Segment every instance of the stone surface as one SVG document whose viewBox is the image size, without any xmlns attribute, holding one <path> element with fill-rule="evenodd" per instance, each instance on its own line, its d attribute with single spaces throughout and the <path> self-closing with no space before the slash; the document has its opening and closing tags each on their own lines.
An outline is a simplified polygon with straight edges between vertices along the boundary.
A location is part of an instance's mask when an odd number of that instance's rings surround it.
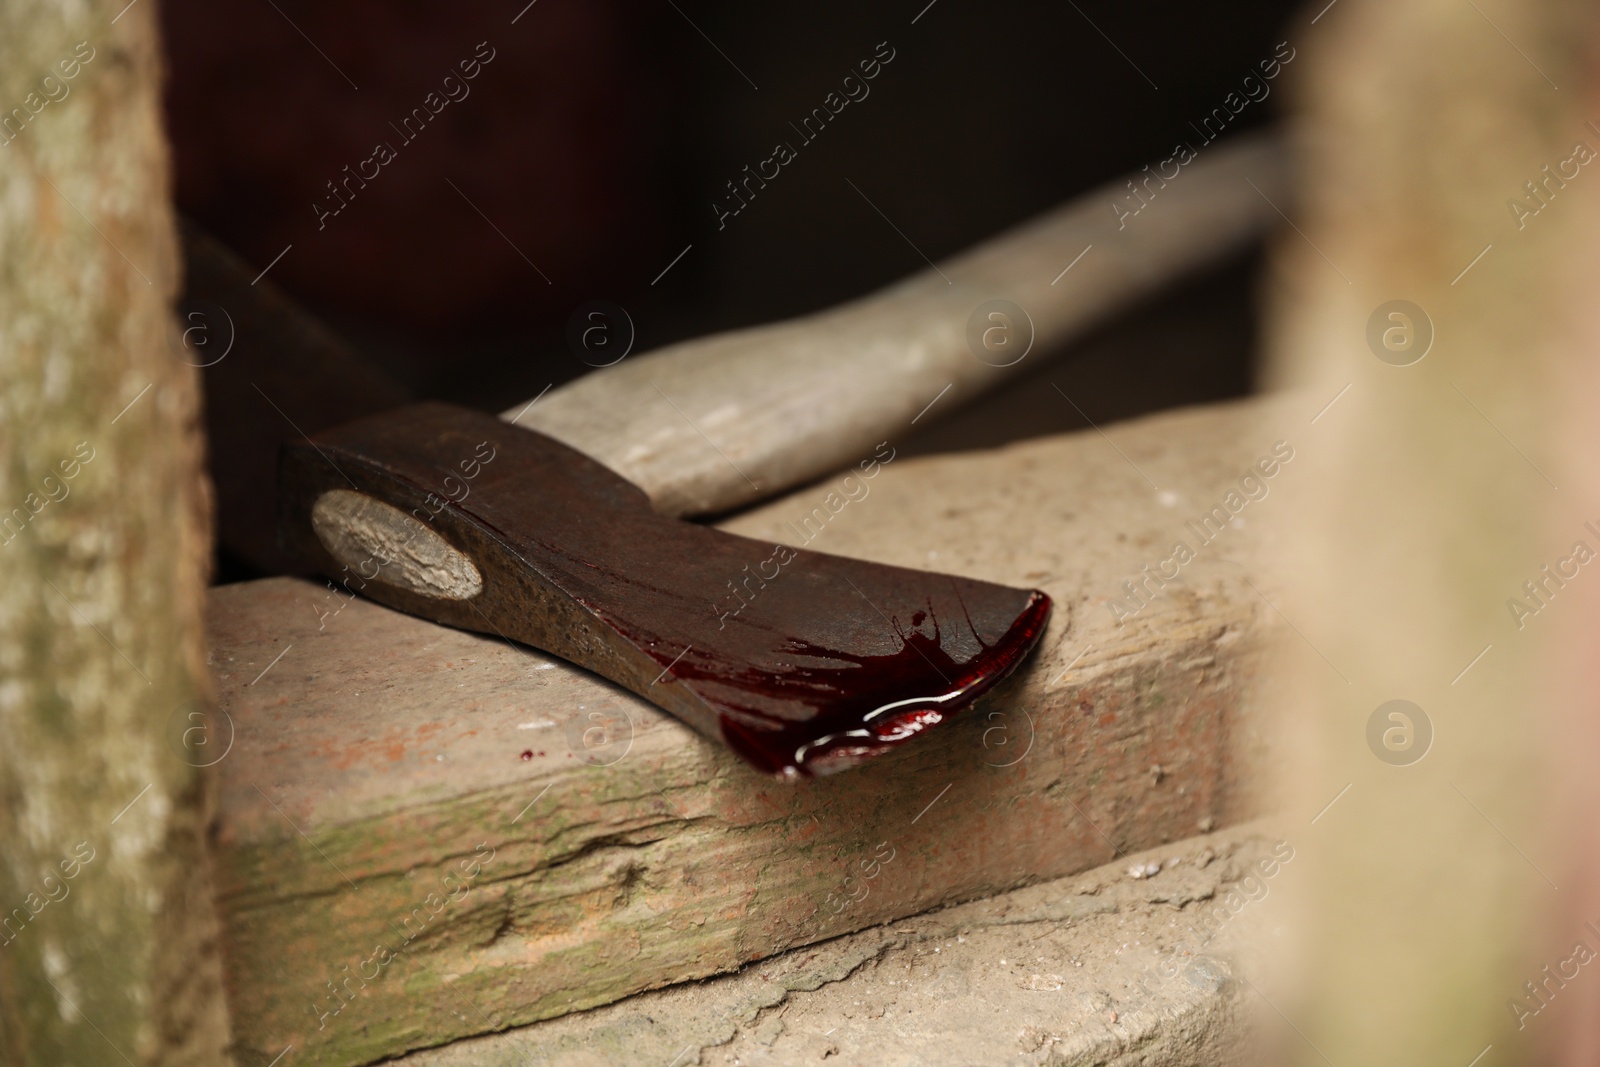
<svg viewBox="0 0 1600 1067">
<path fill-rule="evenodd" d="M 1270 490 L 1204 545 L 1184 525 L 1216 503 L 1314 411 L 1294 399 L 1195 410 L 984 453 L 889 462 L 864 495 L 833 511 L 826 481 L 726 524 L 749 536 L 803 540 L 788 524 L 822 506 L 829 517 L 808 548 L 1044 588 L 1057 606 L 1040 650 L 1016 677 L 962 717 L 873 766 L 797 786 L 765 779 L 628 693 L 526 648 L 425 623 L 303 581 L 278 579 L 214 590 L 211 610 L 212 668 L 236 735 L 223 772 L 218 850 L 232 1004 L 244 1062 L 268 1062 L 291 1044 L 300 1064 L 351 1064 L 613 1002 L 640 991 L 730 971 L 785 950 L 937 907 L 1084 870 L 1122 853 L 1231 823 L 1253 807 L 1249 781 L 1231 761 L 1254 744 L 1247 692 L 1261 640 L 1278 626 L 1267 582 L 1249 568 L 1273 517 Z M 1166 560 L 1184 537 L 1198 554 L 1140 610 L 1121 584 Z M 1263 486 L 1295 476 L 1289 460 Z"/>
<path fill-rule="evenodd" d="M 1221 1067 L 1235 1063 L 1248 1019 L 1248 989 L 1238 977 L 1270 914 L 1262 905 L 1280 876 L 1293 867 L 1294 846 L 1275 837 L 1268 826 L 1252 825 L 1128 856 L 1090 872 L 909 918 L 782 954 L 721 978 L 642 994 L 610 1006 L 402 1057 L 401 1067 L 583 1067 L 648 1063 L 711 1067 L 762 1067 L 823 1061 L 896 1067 L 1083 1065 Z M 1157 874 L 1135 879 L 1128 872 L 1132 866 L 1159 865 Z"/>
</svg>

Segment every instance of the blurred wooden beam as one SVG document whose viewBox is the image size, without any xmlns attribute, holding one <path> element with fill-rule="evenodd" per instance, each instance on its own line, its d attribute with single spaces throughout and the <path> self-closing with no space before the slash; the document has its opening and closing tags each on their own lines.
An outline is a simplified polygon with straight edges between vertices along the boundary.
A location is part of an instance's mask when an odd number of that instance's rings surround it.
<svg viewBox="0 0 1600 1067">
<path fill-rule="evenodd" d="M 1290 39 L 1301 52 L 1304 188 L 1273 256 L 1272 375 L 1339 397 L 1304 448 L 1305 478 L 1274 567 L 1286 577 L 1284 609 L 1305 631 L 1273 660 L 1283 687 L 1269 699 L 1289 740 L 1284 809 L 1306 820 L 1298 908 L 1294 982 L 1260 989 L 1297 1029 L 1284 1028 L 1280 1064 L 1554 1063 L 1540 1048 L 1568 1021 L 1586 1020 L 1588 1052 L 1564 1062 L 1593 1064 L 1600 983 L 1591 975 L 1545 989 L 1550 1008 L 1530 991 L 1593 935 L 1583 923 L 1600 917 L 1594 882 L 1594 651 L 1600 582 L 1575 576 L 1574 542 L 1600 546 L 1587 524 L 1600 517 L 1596 472 L 1597 198 L 1596 8 L 1566 0 L 1476 0 L 1466 3 L 1319 0 Z M 1560 559 L 1572 573 L 1546 581 L 1549 608 L 1524 621 L 1509 606 Z M 1563 804 L 1552 785 L 1580 764 L 1583 784 Z M 1587 900 L 1576 872 L 1589 865 Z"/>
<path fill-rule="evenodd" d="M 0 9 L 0 422 L 0 775 L 0 1060 L 23 1067 L 71 1064 L 207 1065 L 227 1063 L 229 1042 L 205 834 L 209 813 L 208 777 L 168 735 L 207 718 L 208 691 L 201 616 L 210 548 L 196 372 L 175 358 L 171 307 L 179 274 L 160 109 L 160 65 L 154 5 L 112 0 L 72 5 L 6 0 Z"/>
</svg>

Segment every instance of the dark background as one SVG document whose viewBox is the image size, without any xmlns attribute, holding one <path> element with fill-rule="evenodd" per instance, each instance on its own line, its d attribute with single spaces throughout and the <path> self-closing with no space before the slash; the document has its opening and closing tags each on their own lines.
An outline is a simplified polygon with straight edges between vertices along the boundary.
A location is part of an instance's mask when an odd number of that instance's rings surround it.
<svg viewBox="0 0 1600 1067">
<path fill-rule="evenodd" d="M 411 398 L 438 398 L 497 411 L 589 370 L 565 346 L 565 323 L 578 304 L 601 297 L 626 307 L 637 329 L 636 354 L 687 337 L 799 314 L 853 297 L 925 267 L 923 260 L 850 186 L 851 181 L 935 261 L 1128 170 L 1161 157 L 1288 35 L 1289 4 L 1071 3 L 708 3 L 703 0 L 544 0 L 470 5 L 282 0 L 170 0 L 162 7 L 170 61 L 168 107 L 179 211 L 240 260 L 190 252 L 190 295 L 273 299 L 273 284 L 349 343 L 314 344 L 244 329 L 229 357 L 204 371 L 220 534 L 218 581 L 294 569 L 265 536 L 276 443 Z M 1251 384 L 1253 252 L 1105 326 L 1064 353 L 1035 353 L 1096 422 L 1246 392 Z M 923 433 L 910 452 L 980 446 L 1084 425 L 1077 413 L 1029 377 Z M 792 128 L 884 41 L 896 56 L 814 142 L 802 145 Z M 486 41 L 495 56 L 410 144 L 392 128 Z M 800 154 L 720 231 L 712 202 L 782 140 Z M 382 140 L 398 155 L 320 230 L 313 203 L 335 204 L 326 187 Z M 1287 67 L 1265 103 L 1247 106 L 1230 134 L 1272 119 L 1295 72 Z M 243 285 L 289 246 L 259 286 Z"/>
</svg>

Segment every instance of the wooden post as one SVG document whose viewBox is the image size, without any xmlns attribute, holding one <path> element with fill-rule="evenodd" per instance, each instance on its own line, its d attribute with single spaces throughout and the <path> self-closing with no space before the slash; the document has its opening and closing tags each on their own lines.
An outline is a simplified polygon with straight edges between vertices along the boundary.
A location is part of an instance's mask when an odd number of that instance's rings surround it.
<svg viewBox="0 0 1600 1067">
<path fill-rule="evenodd" d="M 1272 342 L 1275 377 L 1314 387 L 1326 403 L 1307 429 L 1294 531 L 1283 541 L 1284 613 L 1299 629 L 1283 649 L 1283 734 L 1291 743 L 1285 804 L 1304 863 L 1284 885 L 1299 907 L 1298 988 L 1261 985 L 1263 1015 L 1291 1020 L 1277 1064 L 1538 1063 L 1538 1042 L 1554 1033 L 1528 983 L 1572 956 L 1577 939 L 1600 946 L 1575 906 L 1568 875 L 1595 835 L 1564 815 L 1548 787 L 1583 735 L 1560 720 L 1583 694 L 1558 687 L 1574 654 L 1592 659 L 1599 578 L 1569 572 L 1578 541 L 1600 550 L 1594 457 L 1593 320 L 1597 227 L 1593 9 L 1571 3 L 1482 0 L 1457 5 L 1346 0 L 1291 37 L 1306 57 L 1304 191 L 1278 246 Z M 1588 992 L 1548 985 L 1544 1001 L 1595 1003 L 1598 979 L 1588 975 Z"/>
<path fill-rule="evenodd" d="M 161 114 L 155 4 L 110 0 L 74 5 L 8 0 L 0 6 L 0 594 L 0 1061 L 17 1064 L 226 1064 L 228 1037 L 204 835 L 208 817 L 206 763 L 225 740 L 210 729 L 201 619 L 208 555 L 208 489 L 202 477 L 197 373 L 178 358 L 171 306 L 179 278 Z"/>
</svg>

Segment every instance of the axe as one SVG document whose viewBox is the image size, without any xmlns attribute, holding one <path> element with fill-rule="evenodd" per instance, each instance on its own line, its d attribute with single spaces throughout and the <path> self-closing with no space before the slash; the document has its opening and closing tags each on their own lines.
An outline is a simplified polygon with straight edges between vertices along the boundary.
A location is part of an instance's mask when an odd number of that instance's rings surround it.
<svg viewBox="0 0 1600 1067">
<path fill-rule="evenodd" d="M 732 749 L 760 771 L 786 778 L 830 774 L 887 751 L 936 726 L 1005 679 L 1040 640 L 1052 605 L 1040 591 L 854 560 L 732 535 L 683 518 L 726 511 L 846 467 L 857 480 L 876 476 L 886 448 L 946 389 L 967 400 L 1012 375 L 1030 346 L 1052 347 L 1163 283 L 1252 239 L 1276 214 L 1269 197 L 1285 186 L 1285 164 L 1275 141 L 1247 138 L 1208 151 L 1166 179 L 1146 171 L 1093 192 L 947 262 L 844 306 L 784 322 L 690 341 L 601 370 L 496 417 L 444 404 L 419 404 L 358 420 L 283 448 L 279 473 L 279 531 L 282 544 L 355 592 L 421 617 L 535 646 L 608 678 Z"/>
</svg>

